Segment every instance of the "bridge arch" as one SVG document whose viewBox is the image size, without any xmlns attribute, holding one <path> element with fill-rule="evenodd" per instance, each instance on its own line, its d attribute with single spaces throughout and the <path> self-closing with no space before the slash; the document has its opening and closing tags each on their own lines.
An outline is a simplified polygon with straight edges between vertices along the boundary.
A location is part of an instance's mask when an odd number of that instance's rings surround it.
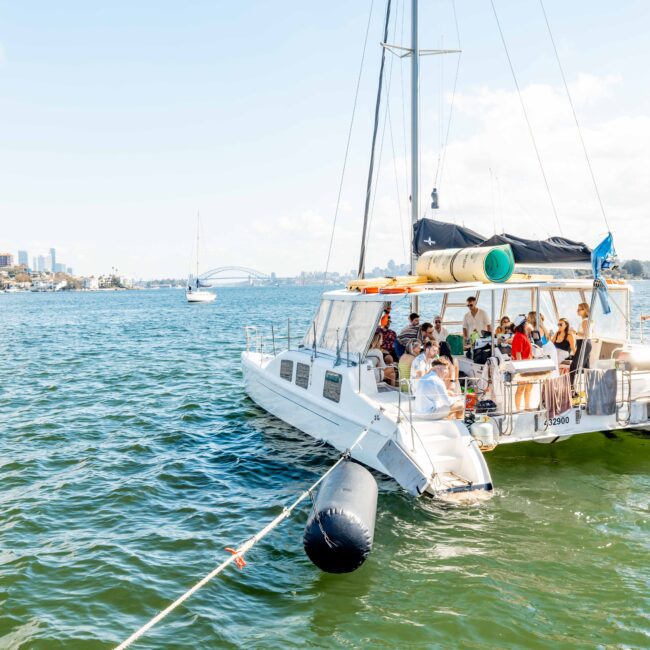
<svg viewBox="0 0 650 650">
<path fill-rule="evenodd" d="M 263 272 L 249 267 L 235 266 L 224 266 L 213 268 L 199 275 L 199 279 L 206 281 L 211 280 L 229 280 L 250 281 L 254 280 L 263 281 L 272 281 L 272 276 Z"/>
</svg>

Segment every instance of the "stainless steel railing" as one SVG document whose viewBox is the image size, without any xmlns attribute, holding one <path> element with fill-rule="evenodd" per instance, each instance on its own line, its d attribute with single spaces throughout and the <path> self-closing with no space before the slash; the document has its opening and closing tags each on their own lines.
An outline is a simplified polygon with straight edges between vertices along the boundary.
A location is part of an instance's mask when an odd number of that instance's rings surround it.
<svg viewBox="0 0 650 650">
<path fill-rule="evenodd" d="M 273 356 L 277 356 L 278 348 L 276 344 L 286 341 L 286 348 L 282 346 L 279 351 L 287 349 L 290 350 L 292 341 L 290 319 L 287 319 L 286 336 L 277 334 L 276 329 L 274 325 L 270 325 L 270 331 L 264 332 L 257 326 L 248 325 L 244 327 L 246 346 L 246 352 L 264 354 L 265 349 L 270 350 Z"/>
</svg>

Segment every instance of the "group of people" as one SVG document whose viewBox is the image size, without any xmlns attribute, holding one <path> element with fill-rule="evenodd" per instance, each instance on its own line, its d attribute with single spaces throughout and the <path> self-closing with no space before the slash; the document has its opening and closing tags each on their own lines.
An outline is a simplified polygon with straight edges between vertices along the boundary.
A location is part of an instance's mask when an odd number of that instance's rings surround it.
<svg viewBox="0 0 650 650">
<path fill-rule="evenodd" d="M 448 335 L 447 329 L 442 325 L 442 317 L 436 316 L 432 322 L 420 323 L 420 314 L 410 313 L 408 325 L 397 335 L 391 328 L 390 310 L 388 308 L 383 314 L 367 355 L 374 363 L 378 381 L 382 381 L 395 386 L 402 380 L 409 380 L 415 392 L 415 410 L 423 413 L 444 408 L 453 417 L 460 417 L 462 413 L 462 403 L 459 399 L 460 389 L 458 380 L 459 370 L 446 339 Z"/>
<path fill-rule="evenodd" d="M 396 387 L 403 378 L 409 380 L 416 393 L 415 410 L 448 407 L 452 416 L 463 411 L 460 399 L 459 370 L 447 340 L 449 333 L 440 316 L 436 316 L 433 321 L 420 323 L 420 314 L 410 313 L 406 327 L 398 334 L 391 328 L 390 305 L 383 314 L 367 355 L 375 364 L 378 379 Z M 517 316 L 512 322 L 508 316 L 502 317 L 493 334 L 501 352 L 506 353 L 514 360 L 533 359 L 533 346 L 541 347 L 551 342 L 557 350 L 560 361 L 571 359 L 570 371 L 573 377 L 578 367 L 581 346 L 585 345 L 582 367 L 588 367 L 590 345 L 586 338 L 590 306 L 580 302 L 577 312 L 581 322 L 578 330 L 573 330 L 567 318 L 560 318 L 555 333 L 546 327 L 543 315 L 534 311 Z M 466 302 L 468 310 L 463 319 L 462 327 L 465 346 L 470 348 L 479 337 L 492 336 L 490 319 L 486 312 L 478 307 L 475 296 L 469 296 Z M 523 404 L 526 409 L 530 408 L 531 383 L 519 382 L 514 396 L 517 410 Z"/>
</svg>

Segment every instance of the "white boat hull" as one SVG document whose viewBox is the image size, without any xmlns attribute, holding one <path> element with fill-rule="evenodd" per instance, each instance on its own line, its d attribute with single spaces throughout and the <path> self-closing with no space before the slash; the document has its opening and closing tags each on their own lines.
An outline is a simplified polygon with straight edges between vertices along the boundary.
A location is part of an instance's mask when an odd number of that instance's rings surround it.
<svg viewBox="0 0 650 650">
<path fill-rule="evenodd" d="M 490 491 L 492 487 L 489 471 L 481 453 L 462 422 L 449 420 L 418 422 L 416 435 L 395 409 L 384 408 L 373 398 L 374 372 L 362 366 L 370 381 L 367 392 L 358 390 L 358 368 L 334 365 L 333 360 L 321 359 L 313 360 L 303 352 L 286 352 L 275 357 L 246 351 L 242 356 L 242 366 L 247 394 L 266 411 L 315 438 L 326 442 L 342 452 L 349 449 L 354 459 L 382 473 L 394 478 L 415 495 L 421 489 L 406 485 L 404 476 L 396 476 L 396 472 L 386 467 L 381 459 L 389 440 L 393 442 L 412 464 L 411 471 L 419 474 L 422 490 L 438 496 L 455 491 Z M 284 359 L 311 365 L 309 388 L 303 388 L 279 376 L 280 361 Z M 323 397 L 323 380 L 325 372 L 333 369 L 343 376 L 340 402 L 334 402 Z M 366 427 L 368 431 L 358 445 L 354 444 Z"/>
<path fill-rule="evenodd" d="M 198 291 L 186 292 L 186 298 L 188 303 L 209 303 L 215 301 L 216 297 L 216 294 L 212 292 L 206 291 L 196 290 Z"/>
</svg>

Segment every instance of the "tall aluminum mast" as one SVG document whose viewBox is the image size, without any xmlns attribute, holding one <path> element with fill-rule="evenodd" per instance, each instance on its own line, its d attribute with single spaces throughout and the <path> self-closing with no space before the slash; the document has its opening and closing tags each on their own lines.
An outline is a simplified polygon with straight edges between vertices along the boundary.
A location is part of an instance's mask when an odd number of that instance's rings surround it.
<svg viewBox="0 0 650 650">
<path fill-rule="evenodd" d="M 412 0 L 411 21 L 411 99 L 411 221 L 413 228 L 419 217 L 419 157 L 418 153 L 419 147 L 419 57 L 418 34 L 418 0 Z M 415 269 L 417 258 L 412 249 L 413 231 L 412 227 L 411 234 L 411 273 L 415 275 Z"/>
</svg>

